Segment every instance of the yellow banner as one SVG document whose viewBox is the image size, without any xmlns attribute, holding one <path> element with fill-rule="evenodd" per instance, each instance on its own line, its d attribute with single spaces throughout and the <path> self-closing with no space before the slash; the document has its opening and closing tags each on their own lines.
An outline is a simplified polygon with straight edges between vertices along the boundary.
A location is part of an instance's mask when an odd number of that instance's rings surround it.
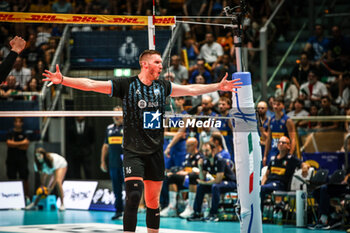
<svg viewBox="0 0 350 233">
<path fill-rule="evenodd" d="M 32 13 L 10 12 L 0 12 L 0 22 L 27 23 L 48 23 L 71 24 L 110 25 L 141 25 L 148 26 L 148 16 L 135 16 L 113 15 L 101 15 L 73 14 L 64 14 L 42 13 Z M 154 24 L 157 26 L 170 26 L 175 24 L 175 16 L 155 16 L 155 20 Z"/>
</svg>

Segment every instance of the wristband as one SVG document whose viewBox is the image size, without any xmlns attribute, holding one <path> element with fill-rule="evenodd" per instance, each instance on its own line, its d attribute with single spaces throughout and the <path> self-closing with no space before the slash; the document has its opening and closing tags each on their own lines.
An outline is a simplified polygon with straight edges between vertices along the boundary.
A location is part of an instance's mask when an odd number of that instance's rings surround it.
<svg viewBox="0 0 350 233">
<path fill-rule="evenodd" d="M 58 84 L 62 84 L 64 79 L 64 76 L 62 74 L 62 78 L 60 83 Z"/>
</svg>

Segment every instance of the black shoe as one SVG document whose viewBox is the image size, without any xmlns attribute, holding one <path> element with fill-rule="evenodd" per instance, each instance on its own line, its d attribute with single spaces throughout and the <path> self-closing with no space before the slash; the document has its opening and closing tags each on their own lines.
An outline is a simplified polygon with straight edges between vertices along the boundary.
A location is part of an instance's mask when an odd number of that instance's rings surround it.
<svg viewBox="0 0 350 233">
<path fill-rule="evenodd" d="M 117 220 L 122 218 L 123 217 L 123 213 L 119 212 L 114 213 L 116 214 L 111 218 L 113 220 Z"/>
<path fill-rule="evenodd" d="M 218 222 L 219 221 L 219 217 L 215 214 L 210 214 L 205 218 L 203 219 L 204 221 L 209 222 Z"/>
<path fill-rule="evenodd" d="M 200 214 L 195 212 L 196 213 L 193 213 L 188 219 L 187 217 L 187 221 L 202 221 L 202 216 L 201 218 Z"/>
</svg>

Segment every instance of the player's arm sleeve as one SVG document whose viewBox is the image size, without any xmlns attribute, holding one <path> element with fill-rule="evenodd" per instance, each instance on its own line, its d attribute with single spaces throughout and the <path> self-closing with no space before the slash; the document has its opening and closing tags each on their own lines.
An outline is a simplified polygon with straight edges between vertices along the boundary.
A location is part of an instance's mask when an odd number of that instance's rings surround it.
<svg viewBox="0 0 350 233">
<path fill-rule="evenodd" d="M 16 52 L 12 51 L 10 51 L 10 52 L 3 62 L 0 65 L 0 82 L 4 81 L 10 72 L 16 59 L 18 55 Z"/>
<path fill-rule="evenodd" d="M 116 97 L 123 98 L 125 94 L 126 86 L 126 79 L 119 78 L 115 80 L 111 80 L 112 89 L 111 92 L 110 97 Z"/>
<path fill-rule="evenodd" d="M 166 96 L 170 96 L 172 92 L 172 83 L 169 81 L 165 80 L 164 82 L 165 92 Z"/>
<path fill-rule="evenodd" d="M 225 170 L 226 161 L 224 159 L 220 159 L 218 162 L 217 171 L 217 173 L 224 172 Z"/>
</svg>

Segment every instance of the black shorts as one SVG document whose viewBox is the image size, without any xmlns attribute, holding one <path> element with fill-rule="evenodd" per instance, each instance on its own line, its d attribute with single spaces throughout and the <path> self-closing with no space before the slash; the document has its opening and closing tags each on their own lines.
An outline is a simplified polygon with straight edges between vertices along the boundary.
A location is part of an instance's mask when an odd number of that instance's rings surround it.
<svg viewBox="0 0 350 233">
<path fill-rule="evenodd" d="M 19 178 L 23 180 L 27 180 L 29 175 L 28 162 L 27 155 L 25 154 L 16 154 L 12 155 L 8 155 L 6 162 L 7 173 L 8 179 L 18 179 L 17 173 L 18 175 L 19 173 Z"/>
<path fill-rule="evenodd" d="M 141 177 L 145 180 L 159 181 L 163 181 L 165 176 L 165 170 L 163 150 L 160 150 L 152 154 L 146 155 L 137 154 L 133 152 L 127 151 L 129 150 L 124 150 L 123 166 L 124 170 L 125 178 L 132 177 Z"/>
</svg>

